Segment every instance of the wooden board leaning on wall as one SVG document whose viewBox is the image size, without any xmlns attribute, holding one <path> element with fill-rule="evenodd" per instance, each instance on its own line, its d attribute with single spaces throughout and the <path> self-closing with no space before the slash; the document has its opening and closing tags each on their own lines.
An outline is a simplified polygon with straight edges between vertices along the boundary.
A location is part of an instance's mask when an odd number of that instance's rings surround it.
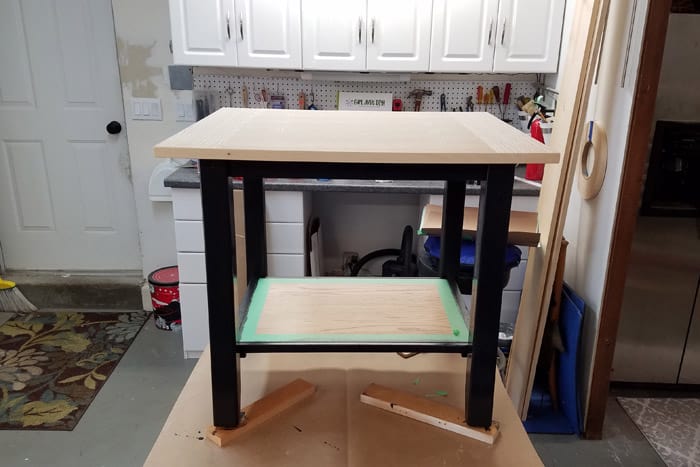
<svg viewBox="0 0 700 467">
<path fill-rule="evenodd" d="M 579 0 L 576 5 L 570 39 L 565 62 L 562 66 L 563 79 L 557 103 L 557 112 L 550 147 L 561 151 L 560 163 L 546 166 L 538 206 L 538 216 L 540 235 L 540 246 L 530 251 L 523 290 L 506 377 L 506 388 L 517 410 L 524 420 L 527 415 L 539 352 L 551 296 L 568 204 L 577 164 L 576 156 L 582 143 L 581 129 L 587 107 L 594 76 L 598 54 L 600 50 L 610 0 Z"/>
</svg>

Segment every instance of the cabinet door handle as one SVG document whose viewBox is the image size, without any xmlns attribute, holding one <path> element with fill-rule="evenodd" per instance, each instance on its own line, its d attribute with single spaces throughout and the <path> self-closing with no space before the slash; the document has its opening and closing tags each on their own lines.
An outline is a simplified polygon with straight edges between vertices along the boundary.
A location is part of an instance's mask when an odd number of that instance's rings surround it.
<svg viewBox="0 0 700 467">
<path fill-rule="evenodd" d="M 358 42 L 361 46 L 362 42 L 362 19 L 360 16 L 358 19 Z"/>
<path fill-rule="evenodd" d="M 239 18 L 239 26 L 241 41 L 245 40 L 244 39 L 243 24 L 243 18 L 242 13 L 240 13 Z"/>
<path fill-rule="evenodd" d="M 375 40 L 375 23 L 376 21 L 374 17 L 373 17 L 371 21 L 371 43 L 374 44 Z"/>
<path fill-rule="evenodd" d="M 504 19 L 502 32 L 501 36 L 501 40 L 500 43 L 502 47 L 504 44 L 504 42 L 506 30 L 507 19 Z"/>
<path fill-rule="evenodd" d="M 230 23 L 230 12 L 227 11 L 226 18 L 226 28 L 228 40 L 232 39 L 231 38 Z"/>
<path fill-rule="evenodd" d="M 488 35 L 488 43 L 489 47 L 491 45 L 493 29 L 493 18 L 491 18 Z"/>
</svg>

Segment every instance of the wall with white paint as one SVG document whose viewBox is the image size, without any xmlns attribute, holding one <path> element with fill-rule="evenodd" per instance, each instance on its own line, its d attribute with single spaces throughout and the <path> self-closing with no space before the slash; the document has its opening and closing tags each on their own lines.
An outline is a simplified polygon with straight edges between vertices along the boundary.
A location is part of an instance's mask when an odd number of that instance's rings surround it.
<svg viewBox="0 0 700 467">
<path fill-rule="evenodd" d="M 117 41 L 117 50 L 126 118 L 126 127 L 142 254 L 144 275 L 159 267 L 176 264 L 173 216 L 171 203 L 150 201 L 148 194 L 148 182 L 152 169 L 160 162 L 153 157 L 152 146 L 183 128 L 186 124 L 175 121 L 175 100 L 179 93 L 187 93 L 191 91 L 170 91 L 167 66 L 172 64 L 172 55 L 169 50 L 170 30 L 168 0 L 151 0 L 146 2 L 138 0 L 112 0 Z M 148 97 L 161 99 L 163 121 L 132 120 L 131 115 L 131 97 Z"/>
<path fill-rule="evenodd" d="M 583 364 L 582 375 L 582 398 L 587 405 L 592 366 L 598 329 L 600 307 L 604 290 L 613 225 L 616 213 L 622 168 L 626 147 L 630 117 L 640 53 L 641 42 L 644 30 L 648 0 L 638 0 L 629 51 L 629 58 L 625 68 L 625 55 L 634 0 L 612 1 L 602 56 L 598 84 L 593 87 L 586 120 L 595 120 L 606 129 L 608 141 L 608 162 L 604 184 L 598 196 L 590 200 L 582 200 L 576 186 L 572 190 L 564 233 L 565 238 L 570 242 L 567 252 L 565 279 L 583 298 L 587 305 L 582 341 Z M 623 73 L 627 76 L 621 85 Z"/>
</svg>

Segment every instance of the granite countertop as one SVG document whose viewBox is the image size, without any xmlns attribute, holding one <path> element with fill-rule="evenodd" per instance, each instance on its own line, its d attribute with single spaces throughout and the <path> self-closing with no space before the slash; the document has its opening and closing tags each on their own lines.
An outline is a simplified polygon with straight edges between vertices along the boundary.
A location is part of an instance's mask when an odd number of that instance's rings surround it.
<svg viewBox="0 0 700 467">
<path fill-rule="evenodd" d="M 414 194 L 443 194 L 444 183 L 439 181 L 398 181 L 378 182 L 374 180 L 362 180 L 334 179 L 327 181 L 311 179 L 273 178 L 275 179 L 265 179 L 264 185 L 266 190 L 277 191 L 316 191 L 339 192 L 381 193 Z M 164 186 L 174 188 L 200 188 L 200 177 L 195 168 L 180 168 L 165 179 Z M 535 186 L 515 180 L 513 195 L 518 196 L 538 196 L 540 189 Z M 466 195 L 479 195 L 479 185 L 467 184 Z M 516 176 L 524 177 L 525 167 L 517 167 Z M 234 188 L 242 188 L 242 181 L 233 181 Z"/>
</svg>

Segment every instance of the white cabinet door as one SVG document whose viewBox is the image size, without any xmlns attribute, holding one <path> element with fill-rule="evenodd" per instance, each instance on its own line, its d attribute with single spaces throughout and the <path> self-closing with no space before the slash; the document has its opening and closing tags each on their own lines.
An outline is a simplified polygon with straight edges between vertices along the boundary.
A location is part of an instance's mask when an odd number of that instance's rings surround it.
<svg viewBox="0 0 700 467">
<path fill-rule="evenodd" d="M 367 69 L 371 71 L 428 71 L 429 65 L 432 0 L 368 0 L 368 19 L 367 32 L 369 41 L 367 51 Z"/>
<path fill-rule="evenodd" d="M 366 67 L 366 46 L 367 42 L 366 7 L 366 0 L 302 0 L 303 60 L 304 69 L 323 70 L 364 71 Z"/>
<path fill-rule="evenodd" d="M 236 66 L 237 62 L 234 25 L 235 19 L 233 0 L 169 0 L 172 42 L 174 63 L 179 64 L 209 66 Z"/>
<path fill-rule="evenodd" d="M 301 9 L 300 0 L 235 0 L 236 12 L 235 30 L 238 37 L 237 49 L 239 66 L 244 67 L 300 69 L 302 65 L 301 48 Z"/>
<path fill-rule="evenodd" d="M 498 18 L 498 25 L 496 39 L 496 48 L 493 72 L 525 72 L 552 73 L 557 71 L 565 5 L 565 0 L 501 0 Z"/>
<path fill-rule="evenodd" d="M 430 72 L 492 72 L 493 62 L 494 46 L 496 39 L 496 24 L 498 12 L 498 0 L 434 0 L 433 8 L 430 65 Z"/>
</svg>

